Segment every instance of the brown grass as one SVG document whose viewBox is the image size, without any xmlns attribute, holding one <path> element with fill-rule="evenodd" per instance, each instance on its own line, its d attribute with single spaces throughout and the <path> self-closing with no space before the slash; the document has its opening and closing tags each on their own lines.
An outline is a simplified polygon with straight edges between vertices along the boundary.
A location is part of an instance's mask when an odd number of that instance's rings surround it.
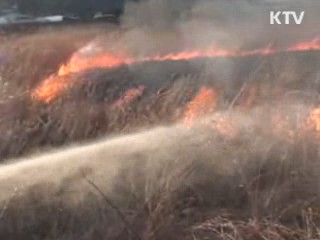
<svg viewBox="0 0 320 240">
<path fill-rule="evenodd" d="M 2 84 L 6 85 L 5 93 L 0 97 L 16 96 L 17 92 L 22 93 L 29 90 L 42 80 L 47 76 L 55 72 L 60 65 L 69 59 L 72 53 L 88 42 L 112 28 L 112 26 L 104 25 L 87 25 L 84 29 L 82 26 L 74 25 L 76 26 L 58 27 L 47 27 L 24 33 L 20 32 L 17 34 L 13 33 L 8 34 L 3 32 L 0 36 L 1 45 L 0 46 L 0 52 L 9 56 L 8 62 L 4 65 L 0 67 L 0 74 L 2 78 Z"/>
<path fill-rule="evenodd" d="M 44 239 L 196 239 L 278 239 L 318 239 L 320 218 L 319 205 L 319 156 L 317 150 L 317 144 L 311 136 L 304 135 L 296 138 L 294 144 L 263 134 L 258 130 L 252 132 L 244 129 L 243 135 L 227 140 L 205 128 L 190 130 L 171 127 L 114 139 L 78 148 L 73 148 L 54 154 L 50 154 L 4 166 L 0 170 L 1 182 L 2 223 L 0 227 L 0 237 L 6 239 L 23 239 L 27 238 Z"/>
<path fill-rule="evenodd" d="M 86 146 L 66 149 L 56 154 L 51 153 L 29 159 L 24 158 L 0 167 L 0 239 L 12 240 L 35 239 L 57 239 L 61 240 L 86 239 L 133 239 L 242 240 L 311 240 L 320 239 L 320 174 L 318 143 L 315 132 L 296 133 L 290 141 L 283 136 L 274 134 L 270 119 L 272 113 L 278 111 L 289 117 L 292 130 L 296 131 L 295 119 L 302 117 L 295 109 L 300 106 L 303 113 L 318 102 L 317 60 L 319 53 L 305 53 L 266 58 L 257 72 L 252 71 L 257 58 L 244 58 L 231 63 L 237 66 L 228 76 L 229 81 L 219 79 L 219 64 L 214 61 L 196 62 L 194 66 L 187 63 L 151 63 L 135 66 L 129 69 L 124 66 L 113 71 L 99 70 L 75 76 L 81 83 L 49 105 L 35 102 L 29 98 L 30 90 L 46 76 L 55 71 L 74 51 L 94 37 L 100 35 L 101 27 L 48 29 L 23 35 L 2 37 L 1 49 L 14 57 L 0 69 L 3 93 L 0 105 L 0 160 L 43 152 L 47 148 L 105 137 L 104 141 Z M 186 129 L 180 126 L 154 130 L 153 126 L 176 123 L 181 118 L 185 106 L 203 84 L 213 86 L 226 95 L 219 99 L 218 108 L 221 113 L 234 119 L 241 129 L 241 133 L 233 138 L 222 136 L 206 126 L 201 125 L 194 129 Z M 248 79 L 258 90 L 254 108 L 246 112 L 236 110 L 239 102 L 234 100 Z M 127 90 L 142 84 L 147 87 L 146 93 L 124 108 L 115 109 L 110 106 Z M 202 66 L 218 66 L 217 72 L 204 71 Z M 151 127 L 150 131 L 132 135 L 123 134 Z M 116 133 L 124 136 L 112 139 Z"/>
</svg>

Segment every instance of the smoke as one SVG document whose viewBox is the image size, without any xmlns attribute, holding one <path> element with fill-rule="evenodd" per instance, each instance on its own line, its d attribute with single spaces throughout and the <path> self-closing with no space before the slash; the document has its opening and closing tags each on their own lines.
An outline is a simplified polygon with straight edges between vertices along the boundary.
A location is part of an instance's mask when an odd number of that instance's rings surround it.
<svg viewBox="0 0 320 240">
<path fill-rule="evenodd" d="M 297 1 L 277 0 L 262 0 L 258 1 L 242 0 L 238 1 L 232 0 L 228 1 L 222 0 L 201 0 L 197 1 L 191 0 L 147 0 L 143 1 L 128 3 L 122 22 L 123 26 L 127 29 L 124 40 L 138 47 L 135 51 L 143 54 L 148 51 L 169 52 L 175 49 L 195 49 L 210 47 L 213 43 L 223 47 L 240 47 L 252 49 L 259 47 L 264 47 L 271 43 L 281 45 L 288 45 L 302 40 L 315 38 L 319 33 L 317 26 L 319 19 L 319 15 L 317 11 L 320 6 L 320 2 L 316 0 Z M 302 25 L 287 25 L 271 26 L 269 17 L 271 10 L 277 11 L 282 10 L 305 11 L 305 18 Z"/>
<path fill-rule="evenodd" d="M 178 125 L 177 127 L 157 128 L 152 130 L 136 134 L 123 136 L 113 139 L 109 139 L 82 146 L 69 147 L 54 153 L 48 153 L 41 156 L 32 157 L 27 159 L 21 159 L 6 165 L 2 165 L 0 169 L 0 187 L 1 191 L 0 198 L 1 202 L 6 201 L 16 191 L 23 195 L 33 187 L 41 185 L 49 185 L 54 187 L 53 192 L 66 187 L 70 192 L 74 192 L 74 200 L 78 201 L 89 192 L 89 186 L 85 179 L 93 180 L 107 192 L 111 191 L 114 186 L 117 176 L 120 175 L 122 170 L 128 168 L 132 171 L 137 168 L 143 171 L 143 174 L 151 174 L 161 170 L 164 164 L 177 164 L 176 169 L 169 170 L 175 172 L 189 164 L 196 159 L 212 152 L 206 143 L 209 138 L 209 134 L 205 134 L 198 130 L 188 130 Z M 165 174 L 170 176 L 170 171 Z"/>
<path fill-rule="evenodd" d="M 184 51 L 215 49 L 229 49 L 250 50 L 269 47 L 285 49 L 299 42 L 312 40 L 319 35 L 317 24 L 319 20 L 317 10 L 320 6 L 320 2 L 316 0 L 297 1 L 273 0 L 252 1 L 248 0 L 197 0 L 145 0 L 143 1 L 127 1 L 126 8 L 121 20 L 121 27 L 97 39 L 79 52 L 85 55 L 93 55 L 105 51 L 113 53 L 117 56 L 129 56 L 135 59 L 142 59 L 147 56 L 162 55 Z M 302 25 L 270 25 L 270 10 L 278 11 L 285 10 L 305 11 L 305 18 Z M 210 62 L 203 71 L 212 75 L 212 69 L 219 69 L 221 73 L 218 78 L 222 80 L 229 78 L 235 67 L 232 61 L 227 59 L 217 62 Z"/>
<path fill-rule="evenodd" d="M 256 46 L 263 46 L 273 41 L 277 41 L 281 43 L 294 42 L 305 38 L 314 37 L 318 30 L 315 26 L 318 19 L 317 7 L 320 2 L 316 0 L 296 1 L 232 1 L 218 0 L 214 1 L 204 0 L 199 1 L 183 0 L 150 0 L 133 3 L 129 3 L 122 20 L 122 30 L 113 36 L 106 45 L 110 44 L 108 48 L 130 52 L 134 55 L 142 56 L 152 53 L 170 52 L 181 49 L 194 49 L 210 47 L 214 43 L 219 45 L 238 46 L 249 48 L 256 48 Z M 100 181 L 111 181 L 117 169 L 128 161 L 132 155 L 143 155 L 145 159 L 152 159 L 152 162 L 158 162 L 166 155 L 165 159 L 180 157 L 185 155 L 193 159 L 204 153 L 212 153 L 213 149 L 202 151 L 205 145 L 197 141 L 207 141 L 208 135 L 198 134 L 178 128 L 170 128 L 168 129 L 156 129 L 149 133 L 144 133 L 134 136 L 127 136 L 114 140 L 83 147 L 66 150 L 59 153 L 51 154 L 24 161 L 6 166 L 2 166 L 0 170 L 1 188 L 6 189 L 2 191 L 2 197 L 8 196 L 14 187 L 26 184 L 32 184 L 49 181 L 54 182 L 58 185 L 69 176 L 80 174 L 83 169 L 92 169 L 91 164 L 95 165 L 95 174 Z M 279 26 L 275 28 L 269 26 L 269 9 L 294 9 L 306 11 L 306 20 L 303 26 Z M 218 68 L 228 79 L 230 74 L 230 61 L 218 62 Z M 101 49 L 94 49 L 96 45 L 81 50 L 82 54 L 93 54 Z M 188 147 L 195 145 L 200 146 L 197 150 Z M 156 71 L 152 71 L 150 78 L 154 74 L 158 75 Z"/>
<path fill-rule="evenodd" d="M 197 182 L 204 182 L 207 178 L 215 184 L 216 178 L 222 179 L 226 177 L 236 176 L 239 172 L 239 167 L 261 166 L 266 163 L 270 165 L 271 159 L 278 163 L 280 157 L 282 165 L 285 161 L 292 162 L 292 156 L 287 152 L 291 152 L 295 145 L 286 140 L 286 128 L 278 132 L 266 123 L 266 117 L 271 114 L 266 112 L 267 108 L 258 108 L 245 114 L 237 111 L 227 112 L 221 112 L 203 119 L 190 129 L 180 125 L 165 127 L 159 127 L 138 133 L 111 138 L 80 146 L 69 146 L 56 152 L 46 153 L 42 155 L 16 160 L 0 167 L 0 205 L 5 205 L 15 195 L 23 196 L 33 189 L 37 187 L 40 195 L 53 201 L 60 199 L 69 204 L 74 204 L 84 199 L 92 189 L 87 180 L 92 181 L 98 186 L 109 196 L 113 196 L 123 188 L 130 188 L 137 193 L 143 190 L 146 198 L 150 198 L 161 187 L 168 188 L 173 186 L 193 185 Z M 287 116 L 287 120 L 293 123 L 306 110 L 306 106 L 298 106 L 294 105 L 289 106 L 281 113 Z M 219 119 L 228 121 L 216 124 L 216 130 L 208 126 Z M 300 108 L 300 112 L 292 111 L 292 108 Z M 232 134 L 232 129 L 236 129 L 237 135 Z M 200 171 L 210 171 L 206 175 Z M 233 123 L 228 127 L 230 119 Z M 279 104 L 278 109 L 284 109 Z M 127 196 L 121 196 L 123 200 Z M 269 129 L 273 129 L 270 134 Z M 183 177 L 186 172 L 187 176 Z M 282 156 L 286 156 L 285 160 Z"/>
</svg>

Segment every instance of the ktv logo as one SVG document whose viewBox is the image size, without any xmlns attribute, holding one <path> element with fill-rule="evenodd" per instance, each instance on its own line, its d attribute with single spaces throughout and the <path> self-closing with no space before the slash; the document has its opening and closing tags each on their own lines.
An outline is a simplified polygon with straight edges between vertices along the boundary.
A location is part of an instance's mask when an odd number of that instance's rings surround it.
<svg viewBox="0 0 320 240">
<path fill-rule="evenodd" d="M 271 11 L 270 14 L 270 24 L 273 25 L 277 24 L 278 25 L 282 25 L 283 23 L 287 25 L 292 24 L 300 25 L 303 21 L 305 16 L 305 12 L 303 11 L 299 13 L 298 13 L 294 11 Z"/>
</svg>

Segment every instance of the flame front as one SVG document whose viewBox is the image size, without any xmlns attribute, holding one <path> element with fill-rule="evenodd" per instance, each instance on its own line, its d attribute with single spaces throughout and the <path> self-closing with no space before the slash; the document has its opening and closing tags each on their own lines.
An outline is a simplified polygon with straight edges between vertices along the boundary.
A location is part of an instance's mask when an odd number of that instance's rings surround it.
<svg viewBox="0 0 320 240">
<path fill-rule="evenodd" d="M 98 68 L 113 68 L 125 64 L 132 64 L 137 62 L 154 61 L 165 61 L 170 60 L 174 61 L 183 60 L 187 60 L 204 57 L 240 57 L 254 55 L 268 55 L 276 53 L 278 50 L 272 46 L 268 46 L 268 47 L 260 49 L 246 51 L 232 50 L 227 50 L 222 48 L 214 47 L 208 49 L 202 50 L 187 51 L 162 55 L 150 56 L 138 59 L 131 57 L 120 55 L 116 55 L 109 53 L 104 53 L 88 57 L 80 54 L 81 51 L 73 55 L 68 63 L 61 66 L 57 73 L 50 76 L 42 82 L 39 86 L 35 88 L 31 95 L 35 99 L 40 102 L 49 103 L 66 90 L 71 87 L 75 80 L 71 75 L 91 69 Z M 288 48 L 282 51 L 288 52 L 293 51 L 320 50 L 320 39 L 317 38 L 311 41 L 299 43 Z"/>
<path fill-rule="evenodd" d="M 120 57 L 110 54 L 105 53 L 95 56 L 87 57 L 80 54 L 75 54 L 70 60 L 67 64 L 63 65 L 59 68 L 58 73 L 50 76 L 41 83 L 32 93 L 32 97 L 37 100 L 42 102 L 49 103 L 53 100 L 62 92 L 71 87 L 75 80 L 71 75 L 88 70 L 96 68 L 110 68 L 119 66 L 123 64 L 128 64 L 132 61 L 130 58 Z"/>
<path fill-rule="evenodd" d="M 307 51 L 316 50 L 320 50 L 320 38 L 315 38 L 315 39 L 311 41 L 307 41 L 305 42 L 299 43 L 289 48 L 288 47 L 288 51 Z"/>
</svg>

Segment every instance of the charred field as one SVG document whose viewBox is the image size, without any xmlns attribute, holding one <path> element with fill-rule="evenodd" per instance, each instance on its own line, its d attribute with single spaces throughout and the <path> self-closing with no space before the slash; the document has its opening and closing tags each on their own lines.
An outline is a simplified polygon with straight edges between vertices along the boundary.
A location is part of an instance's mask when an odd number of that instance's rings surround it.
<svg viewBox="0 0 320 240">
<path fill-rule="evenodd" d="M 320 103 L 319 40 L 314 41 L 312 48 L 297 48 L 293 51 L 258 51 L 246 54 L 220 52 L 216 55 L 197 53 L 171 53 L 165 56 L 146 57 L 139 60 L 106 54 L 97 58 L 89 56 L 87 60 L 78 59 L 72 64 L 79 51 L 95 36 L 100 36 L 100 29 L 93 28 L 84 30 L 80 28 L 75 30 L 61 29 L 59 34 L 48 31 L 8 39 L 3 50 L 16 56 L 1 65 L 0 140 L 0 239 L 135 239 L 188 239 L 255 240 L 320 239 L 320 157 L 319 153 L 320 131 Z"/>
</svg>

